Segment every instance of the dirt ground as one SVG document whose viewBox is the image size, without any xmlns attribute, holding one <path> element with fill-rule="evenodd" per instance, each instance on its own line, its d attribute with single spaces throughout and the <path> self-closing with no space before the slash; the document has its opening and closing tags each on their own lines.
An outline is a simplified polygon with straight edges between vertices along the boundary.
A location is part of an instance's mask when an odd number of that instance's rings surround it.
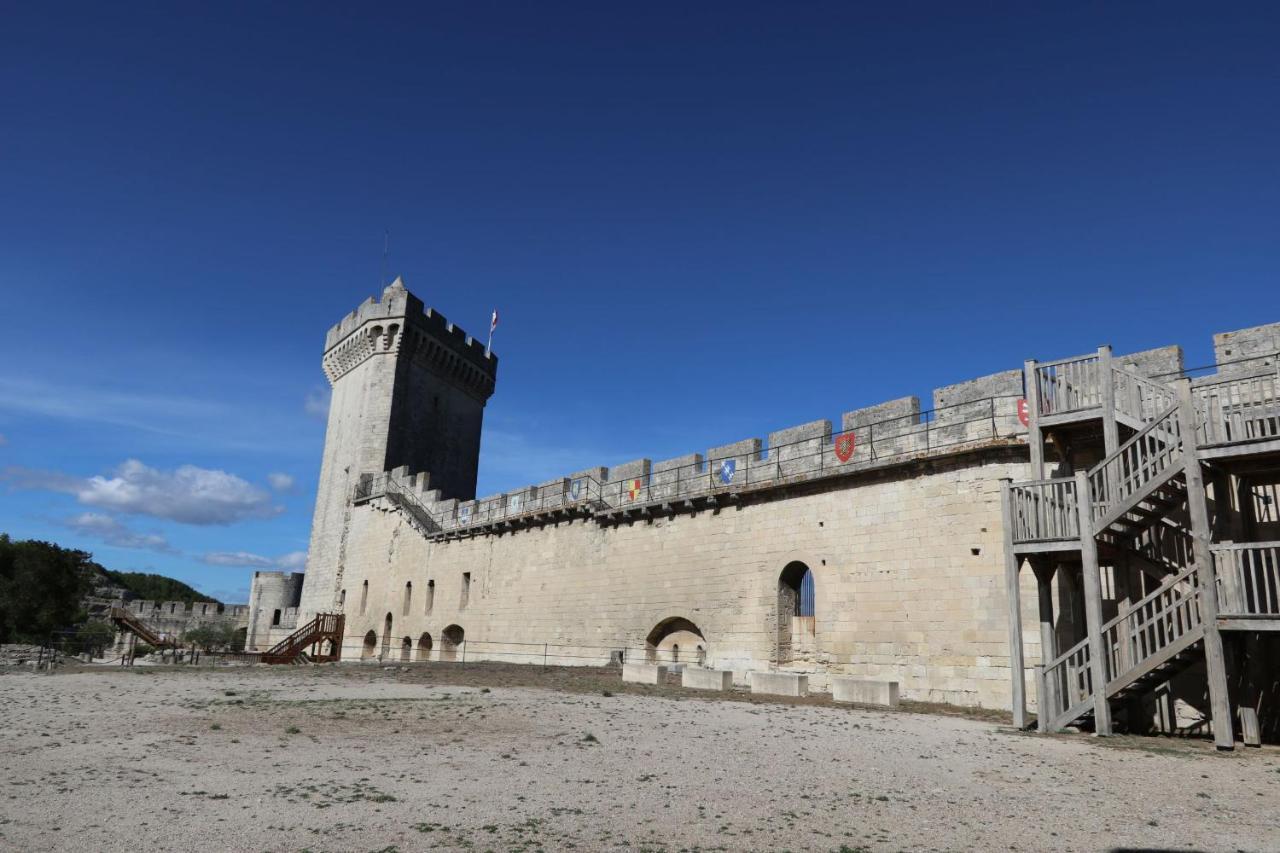
<svg viewBox="0 0 1280 853">
<path fill-rule="evenodd" d="M 1042 737 L 1012 732 L 1003 721 L 944 714 L 920 707 L 893 712 L 835 706 L 825 700 L 773 701 L 622 684 L 616 670 L 430 664 L 407 667 L 106 668 L 0 675 L 0 850 L 167 851 L 404 851 L 438 849 L 510 851 L 569 850 L 687 851 L 1106 850 L 1131 848 L 1197 850 L 1280 850 L 1280 749 L 1218 753 L 1204 742 L 1077 736 Z"/>
</svg>

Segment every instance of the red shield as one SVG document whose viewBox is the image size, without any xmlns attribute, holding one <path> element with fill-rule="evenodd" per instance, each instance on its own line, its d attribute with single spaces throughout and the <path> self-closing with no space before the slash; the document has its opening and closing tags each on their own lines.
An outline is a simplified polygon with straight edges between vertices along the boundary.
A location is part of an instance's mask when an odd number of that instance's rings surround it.
<svg viewBox="0 0 1280 853">
<path fill-rule="evenodd" d="M 846 432 L 836 437 L 834 447 L 834 451 L 838 460 L 843 463 L 848 461 L 853 456 L 855 448 L 855 434 L 852 432 Z"/>
<path fill-rule="evenodd" d="M 1026 398 L 1020 398 L 1017 402 L 1017 415 L 1020 422 L 1025 426 L 1029 426 L 1028 404 Z"/>
</svg>

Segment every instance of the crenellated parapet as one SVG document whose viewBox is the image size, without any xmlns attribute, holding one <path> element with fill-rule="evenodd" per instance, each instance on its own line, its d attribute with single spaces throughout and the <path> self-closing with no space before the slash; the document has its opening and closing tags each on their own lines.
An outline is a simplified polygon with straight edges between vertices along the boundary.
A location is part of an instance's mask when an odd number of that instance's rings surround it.
<svg viewBox="0 0 1280 853">
<path fill-rule="evenodd" d="M 403 354 L 482 401 L 492 395 L 496 383 L 497 358 L 480 342 L 430 308 L 406 289 L 399 278 L 384 290 L 381 300 L 370 298 L 328 331 L 322 365 L 331 385 L 369 358 Z"/>
</svg>

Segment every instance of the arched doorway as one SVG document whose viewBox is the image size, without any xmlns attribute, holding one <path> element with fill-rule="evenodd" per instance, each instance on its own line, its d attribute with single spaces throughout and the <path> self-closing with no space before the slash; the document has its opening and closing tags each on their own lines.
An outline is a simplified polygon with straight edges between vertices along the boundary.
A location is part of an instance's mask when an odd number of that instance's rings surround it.
<svg viewBox="0 0 1280 853">
<path fill-rule="evenodd" d="M 381 655 L 384 660 L 389 656 L 390 651 L 391 637 L 393 622 L 393 616 L 389 611 L 385 616 Z"/>
<path fill-rule="evenodd" d="M 706 642 L 701 630 L 691 621 L 683 617 L 669 617 L 656 625 L 650 632 L 646 639 L 645 649 L 647 662 L 665 664 L 681 662 L 681 646 L 686 650 L 692 648 L 704 649 Z M 705 659 L 705 653 L 699 652 L 700 663 Z M 684 660 L 688 661 L 689 655 L 685 653 Z"/>
<path fill-rule="evenodd" d="M 420 637 L 418 641 L 417 652 L 417 661 L 426 661 L 430 659 L 430 655 L 432 648 L 432 636 L 428 633 L 424 632 Z"/>
<path fill-rule="evenodd" d="M 816 649 L 816 631 L 815 618 L 816 590 L 813 572 L 804 562 L 794 561 L 785 566 L 778 579 L 777 600 L 777 662 L 782 663 L 811 657 Z"/>
<path fill-rule="evenodd" d="M 362 659 L 370 659 L 374 657 L 376 653 L 377 643 L 377 635 L 372 629 L 366 633 L 363 640 L 362 653 L 361 655 Z"/>
<path fill-rule="evenodd" d="M 400 659 L 401 662 L 409 662 L 411 659 L 413 647 L 413 642 L 410 636 L 404 636 L 401 642 Z"/>
<path fill-rule="evenodd" d="M 458 650 L 465 641 L 465 633 L 463 628 L 455 624 L 447 627 L 441 632 L 442 646 L 440 660 L 457 660 Z"/>
</svg>

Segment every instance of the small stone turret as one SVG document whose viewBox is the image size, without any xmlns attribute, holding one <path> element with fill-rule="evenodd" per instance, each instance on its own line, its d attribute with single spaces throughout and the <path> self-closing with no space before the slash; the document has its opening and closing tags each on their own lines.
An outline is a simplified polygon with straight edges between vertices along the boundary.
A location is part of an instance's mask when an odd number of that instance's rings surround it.
<svg viewBox="0 0 1280 853">
<path fill-rule="evenodd" d="M 470 500 L 475 494 L 484 406 L 496 387 L 497 359 L 485 346 L 417 299 L 398 278 L 383 291 L 381 300 L 370 298 L 327 332 L 322 365 L 333 388 L 307 566 L 307 580 L 300 609 L 303 616 L 333 608 L 341 571 L 347 503 L 359 478 L 399 468 L 426 473 L 431 487 L 447 498 Z"/>
</svg>

